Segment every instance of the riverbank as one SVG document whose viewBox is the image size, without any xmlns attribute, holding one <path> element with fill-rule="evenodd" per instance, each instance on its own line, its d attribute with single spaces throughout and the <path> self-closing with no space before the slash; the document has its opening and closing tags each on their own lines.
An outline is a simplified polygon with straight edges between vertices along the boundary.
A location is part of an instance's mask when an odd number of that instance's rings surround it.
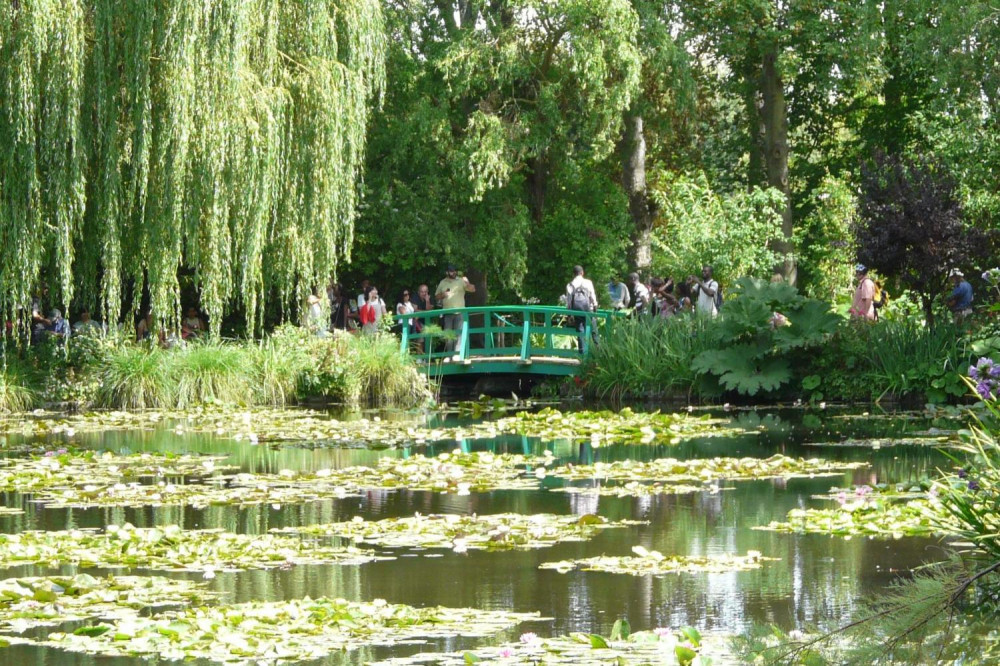
<svg viewBox="0 0 1000 666">
<path fill-rule="evenodd" d="M 425 376 L 419 372 L 414 360 L 400 354 L 398 339 L 390 335 L 342 335 L 319 337 L 294 326 L 283 326 L 260 341 L 193 341 L 167 349 L 148 343 L 137 343 L 112 335 L 78 335 L 65 344 L 54 338 L 28 348 L 7 347 L 0 373 L 0 413 L 23 411 L 46 405 L 64 409 L 143 409 L 186 408 L 205 403 L 221 402 L 252 406 L 282 406 L 307 402 L 337 403 L 351 407 L 410 407 L 432 402 L 433 394 Z"/>
</svg>

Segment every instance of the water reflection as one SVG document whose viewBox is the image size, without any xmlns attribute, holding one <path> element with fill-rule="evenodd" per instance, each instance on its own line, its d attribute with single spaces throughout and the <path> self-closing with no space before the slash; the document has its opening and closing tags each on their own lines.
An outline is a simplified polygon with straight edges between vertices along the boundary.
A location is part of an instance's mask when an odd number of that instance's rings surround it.
<svg viewBox="0 0 1000 666">
<path fill-rule="evenodd" d="M 124 453 L 146 451 L 197 452 L 225 455 L 243 471 L 273 473 L 286 469 L 307 471 L 373 464 L 382 456 L 436 455 L 453 449 L 540 454 L 548 450 L 561 462 L 586 463 L 631 459 L 785 455 L 868 461 L 871 467 L 829 477 L 720 483 L 718 492 L 624 498 L 546 492 L 561 482 L 548 477 L 537 491 L 501 491 L 467 497 L 426 492 L 371 490 L 358 497 L 293 505 L 63 509 L 42 509 L 26 495 L 3 493 L 4 506 L 23 506 L 25 514 L 0 518 L 5 533 L 33 529 L 61 530 L 130 522 L 140 527 L 176 523 L 188 528 L 218 528 L 245 534 L 260 534 L 279 527 L 348 520 L 355 516 L 372 519 L 434 513 L 597 513 L 608 518 L 645 520 L 648 524 L 606 531 L 587 543 L 563 543 L 547 549 L 504 553 L 433 551 L 438 557 L 413 556 L 412 550 L 384 549 L 398 559 L 359 566 L 298 566 L 285 570 L 221 573 L 210 583 L 225 603 L 327 596 L 361 600 L 383 598 L 396 603 L 536 611 L 549 619 L 529 628 L 540 633 L 608 632 L 616 618 L 627 617 L 635 629 L 692 624 L 704 629 L 737 632 L 756 622 L 772 622 L 787 628 L 847 618 L 863 596 L 881 589 L 915 566 L 945 557 L 935 540 L 910 538 L 891 541 L 786 535 L 750 529 L 784 517 L 791 508 L 824 505 L 810 496 L 853 483 L 911 482 L 930 475 L 947 460 L 931 447 L 892 447 L 885 440 L 926 432 L 933 424 L 914 418 L 850 419 L 841 414 L 800 412 L 736 413 L 736 429 L 729 436 L 696 438 L 675 446 L 612 446 L 595 448 L 588 443 L 536 440 L 515 436 L 382 451 L 257 446 L 167 430 L 78 434 L 75 440 L 81 446 Z M 543 562 L 601 555 L 627 555 L 636 544 L 667 554 L 703 555 L 757 551 L 781 559 L 758 570 L 738 573 L 636 577 L 575 571 L 565 574 L 536 568 Z M 28 648 L 9 648 L 4 654 L 9 663 L 88 665 L 99 662 L 88 657 Z M 407 654 L 418 648 L 410 646 L 361 651 L 331 657 L 325 663 L 353 663 L 388 654 Z M 838 446 L 844 439 L 882 438 L 881 449 Z M 52 572 L 42 566 L 10 569 L 6 575 L 38 575 Z M 466 647 L 470 641 L 452 639 L 435 647 Z M 127 659 L 101 659 L 100 664 L 137 663 Z"/>
</svg>

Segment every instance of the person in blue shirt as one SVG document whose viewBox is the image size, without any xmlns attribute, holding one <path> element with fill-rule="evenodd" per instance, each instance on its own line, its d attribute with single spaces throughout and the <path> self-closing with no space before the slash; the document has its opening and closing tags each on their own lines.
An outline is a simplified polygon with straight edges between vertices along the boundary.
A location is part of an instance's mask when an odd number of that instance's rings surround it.
<svg viewBox="0 0 1000 666">
<path fill-rule="evenodd" d="M 958 268 L 953 268 L 949 274 L 949 279 L 953 285 L 953 289 L 947 300 L 947 305 L 952 312 L 956 323 L 960 324 L 967 317 L 972 314 L 973 291 L 971 285 L 964 278 L 964 274 Z"/>
</svg>

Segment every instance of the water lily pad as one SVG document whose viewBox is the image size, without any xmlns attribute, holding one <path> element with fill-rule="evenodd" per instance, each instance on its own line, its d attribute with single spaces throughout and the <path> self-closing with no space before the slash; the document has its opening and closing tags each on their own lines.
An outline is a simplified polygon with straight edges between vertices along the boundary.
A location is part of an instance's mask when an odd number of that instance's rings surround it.
<svg viewBox="0 0 1000 666">
<path fill-rule="evenodd" d="M 250 409 L 219 405 L 206 405 L 189 409 L 137 412 L 106 412 L 54 417 L 48 414 L 20 421 L 0 422 L 0 431 L 15 431 L 29 436 L 117 429 L 149 429 L 172 426 L 178 433 L 200 432 L 254 444 L 286 442 L 309 446 L 359 446 L 376 445 L 383 447 L 496 437 L 505 434 L 516 434 L 548 440 L 559 439 L 589 440 L 594 446 L 610 443 L 675 443 L 686 437 L 722 434 L 725 421 L 686 414 L 635 413 L 627 408 L 618 412 L 598 411 L 561 412 L 550 407 L 536 412 L 524 411 L 495 420 L 466 425 L 439 427 L 428 427 L 426 415 L 412 417 L 408 420 L 386 420 L 377 417 L 337 420 L 324 413 L 302 409 Z"/>
<path fill-rule="evenodd" d="M 285 529 L 280 531 L 306 534 L 344 537 L 359 542 L 390 547 L 429 548 L 449 548 L 461 553 L 467 550 L 504 550 L 542 548 L 568 541 L 585 541 L 604 529 L 625 527 L 647 523 L 633 520 L 611 521 L 592 514 L 581 516 L 558 516 L 550 514 L 524 515 L 505 513 L 484 516 L 447 514 L 385 519 L 377 521 L 366 521 L 360 518 L 345 522 Z"/>
<path fill-rule="evenodd" d="M 568 465 L 557 467 L 549 473 L 553 476 L 568 479 L 598 479 L 631 481 L 638 480 L 652 480 L 666 482 L 708 481 L 726 479 L 751 479 L 804 477 L 839 474 L 844 471 L 864 467 L 868 463 L 830 461 L 815 459 L 792 458 L 778 454 L 765 459 L 755 458 L 720 458 L 681 460 L 668 458 L 646 461 L 625 460 L 607 463 L 599 462 L 592 465 Z"/>
<path fill-rule="evenodd" d="M 226 571 L 255 568 L 288 567 L 303 564 L 359 564 L 377 559 L 373 553 L 355 548 L 323 545 L 297 538 L 272 534 L 244 535 L 215 530 L 184 530 L 175 525 L 152 528 L 137 528 L 127 523 L 121 526 L 111 525 L 103 530 L 32 531 L 0 536 L 0 568 L 32 563 L 54 566 L 65 564 L 106 568 L 121 567 L 179 571 Z"/>
<path fill-rule="evenodd" d="M 633 481 L 622 484 L 605 484 L 594 486 L 566 486 L 558 488 L 551 488 L 550 491 L 584 495 L 623 497 L 638 497 L 700 493 L 717 493 L 724 489 L 715 484 L 694 485 L 654 483 Z"/>
<path fill-rule="evenodd" d="M 727 555 L 695 556 L 665 555 L 657 551 L 650 551 L 640 546 L 633 547 L 634 556 L 605 556 L 543 563 L 538 568 L 555 570 L 561 573 L 566 573 L 574 570 L 593 571 L 641 576 L 646 575 L 662 575 L 672 573 L 722 573 L 736 571 L 745 571 L 760 568 L 765 561 L 778 561 L 778 558 L 764 557 L 759 551 L 750 551 L 745 555 Z"/>
<path fill-rule="evenodd" d="M 883 538 L 900 538 L 904 536 L 928 536 L 941 533 L 937 512 L 928 499 L 914 499 L 906 502 L 866 501 L 851 502 L 832 509 L 792 509 L 787 515 L 786 521 L 774 521 L 757 529 L 799 534 L 816 533 L 847 537 L 856 535 Z"/>
<path fill-rule="evenodd" d="M 110 623 L 106 632 L 96 636 L 54 633 L 36 644 L 77 652 L 111 656 L 142 656 L 161 660 L 202 659 L 223 663 L 245 663 L 293 661 L 321 658 L 340 651 L 370 646 L 418 642 L 423 639 L 458 636 L 484 636 L 496 633 L 525 621 L 540 619 L 538 614 L 435 607 L 423 608 L 392 604 L 379 600 L 368 603 L 351 602 L 341 599 L 307 599 L 192 608 Z"/>
<path fill-rule="evenodd" d="M 679 664 L 676 650 L 680 648 L 706 660 L 704 663 L 736 663 L 727 644 L 728 637 L 718 634 L 700 635 L 696 646 L 685 633 L 667 628 L 659 628 L 654 630 L 634 632 L 620 639 L 613 639 L 595 634 L 576 633 L 552 638 L 541 638 L 531 634 L 523 634 L 520 640 L 463 652 L 441 653 L 424 652 L 405 657 L 394 658 L 373 662 L 370 666 L 410 666 L 422 664 L 438 664 L 442 666 L 464 666 L 471 663 L 510 664 L 562 664 L 576 666 L 604 666 L 620 664 Z"/>
<path fill-rule="evenodd" d="M 171 477 L 204 477 L 234 468 L 221 464 L 225 457 L 196 455 L 170 455 L 148 454 L 120 455 L 88 451 L 77 453 L 63 452 L 41 457 L 23 458 L 8 458 L 0 460 L 0 492 L 34 492 L 55 488 L 98 487 L 143 479 Z"/>
<path fill-rule="evenodd" d="M 213 598 L 214 594 L 204 589 L 205 584 L 187 580 L 158 577 L 110 576 L 98 578 L 85 574 L 73 576 L 19 578 L 0 581 L 0 631 L 19 633 L 34 627 L 59 625 L 63 623 L 98 618 L 106 620 L 121 620 L 137 618 L 144 609 L 161 606 L 198 604 Z"/>
</svg>

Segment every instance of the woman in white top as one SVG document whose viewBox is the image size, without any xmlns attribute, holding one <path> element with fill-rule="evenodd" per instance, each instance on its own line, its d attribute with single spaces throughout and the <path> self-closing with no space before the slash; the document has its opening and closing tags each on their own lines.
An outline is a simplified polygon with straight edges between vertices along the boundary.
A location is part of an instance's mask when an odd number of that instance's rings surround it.
<svg viewBox="0 0 1000 666">
<path fill-rule="evenodd" d="M 411 301 L 409 290 L 404 290 L 401 296 L 402 300 L 397 304 L 396 311 L 396 315 L 401 315 L 412 314 L 415 310 L 413 303 Z M 412 334 L 414 327 L 414 320 L 410 319 L 407 324 Z"/>
</svg>

